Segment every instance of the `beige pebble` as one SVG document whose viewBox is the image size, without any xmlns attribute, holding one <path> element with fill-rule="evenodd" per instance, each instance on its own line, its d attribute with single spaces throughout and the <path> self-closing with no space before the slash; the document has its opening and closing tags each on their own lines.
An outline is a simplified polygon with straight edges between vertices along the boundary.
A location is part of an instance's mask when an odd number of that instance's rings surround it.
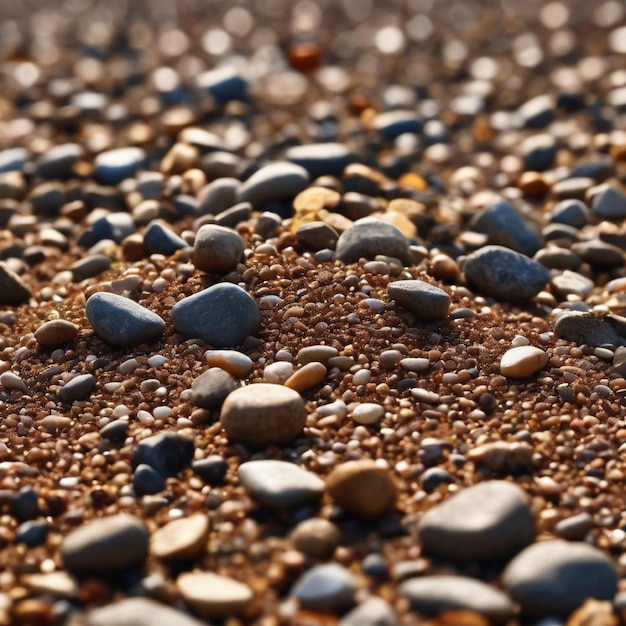
<svg viewBox="0 0 626 626">
<path fill-rule="evenodd" d="M 514 472 L 532 466 L 532 462 L 533 448 L 527 442 L 512 442 L 498 441 L 483 444 L 469 451 L 467 455 L 468 460 L 476 464 L 477 466 L 486 467 L 495 472 Z"/>
<path fill-rule="evenodd" d="M 327 559 L 331 557 L 340 541 L 341 535 L 337 526 L 328 520 L 321 518 L 311 518 L 303 521 L 298 524 L 291 533 L 290 538 L 295 549 L 305 554 L 314 558 Z"/>
<path fill-rule="evenodd" d="M 250 373 L 253 366 L 252 360 L 246 355 L 235 350 L 210 350 L 205 353 L 205 357 L 208 365 L 212 367 L 218 367 L 224 370 L 234 376 L 243 377 Z"/>
<path fill-rule="evenodd" d="M 12 372 L 7 371 L 0 375 L 0 384 L 5 389 L 9 391 L 12 390 L 18 390 L 24 393 L 29 393 L 30 391 L 28 387 L 24 381 L 18 376 Z"/>
<path fill-rule="evenodd" d="M 150 552 L 152 556 L 162 560 L 181 559 L 191 559 L 199 556 L 205 551 L 209 534 L 209 518 L 203 513 L 197 513 L 190 516 L 172 521 L 162 527 L 152 534 L 150 542 Z"/>
<path fill-rule="evenodd" d="M 78 333 L 78 327 L 70 321 L 61 319 L 55 319 L 44 323 L 34 332 L 34 336 L 41 346 L 48 347 L 56 347 L 71 343 Z"/>
<path fill-rule="evenodd" d="M 177 580 L 177 587 L 185 602 L 191 606 L 202 618 L 220 620 L 235 617 L 241 614 L 253 597 L 252 590 L 245 584 L 228 577 L 209 572 L 188 572 L 180 575 Z"/>
<path fill-rule="evenodd" d="M 71 426 L 72 420 L 68 417 L 60 415 L 47 415 L 39 423 L 42 430 L 50 434 L 55 434 L 61 431 L 67 430 Z"/>
<path fill-rule="evenodd" d="M 525 378 L 533 375 L 537 372 L 545 367 L 548 362 L 548 356 L 542 349 L 532 346 L 518 346 L 510 349 L 503 355 L 500 364 L 500 370 L 502 375 L 512 378 Z"/>
<path fill-rule="evenodd" d="M 338 350 L 332 346 L 324 345 L 315 345 L 313 346 L 308 346 L 300 349 L 297 355 L 297 361 L 304 365 L 311 362 L 319 362 L 324 363 L 328 361 L 329 359 L 338 355 Z"/>
<path fill-rule="evenodd" d="M 21 581 L 27 588 L 36 593 L 43 594 L 53 594 L 51 595 L 71 598 L 77 598 L 79 594 L 79 587 L 77 583 L 68 573 L 61 571 L 55 571 L 47 573 L 39 573 L 27 575 L 21 578 Z"/>
<path fill-rule="evenodd" d="M 339 466 L 331 472 L 327 480 L 327 490 L 332 499 L 347 512 L 358 517 L 370 518 L 380 516 L 394 507 L 397 496 L 396 486 L 388 470 L 379 466 L 373 461 L 367 458 L 355 461 L 349 461 Z"/>
<path fill-rule="evenodd" d="M 325 379 L 327 372 L 326 366 L 318 362 L 310 362 L 295 372 L 285 381 L 284 386 L 299 392 L 307 390 L 321 383 Z"/>
<path fill-rule="evenodd" d="M 359 424 L 364 425 L 371 425 L 376 423 L 383 417 L 385 412 L 383 407 L 381 405 L 374 403 L 362 403 L 356 406 L 352 412 L 352 419 Z"/>
</svg>

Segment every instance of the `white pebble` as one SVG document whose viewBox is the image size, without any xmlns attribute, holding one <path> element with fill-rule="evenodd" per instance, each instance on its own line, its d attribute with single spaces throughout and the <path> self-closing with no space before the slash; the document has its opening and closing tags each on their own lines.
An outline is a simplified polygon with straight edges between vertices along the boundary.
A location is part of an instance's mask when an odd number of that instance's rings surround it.
<svg viewBox="0 0 626 626">
<path fill-rule="evenodd" d="M 152 413 L 155 419 L 165 419 L 170 416 L 171 412 L 172 412 L 172 408 L 167 406 L 159 406 L 155 407 Z"/>
<path fill-rule="evenodd" d="M 359 424 L 364 425 L 370 425 L 379 421 L 384 416 L 384 408 L 380 405 L 373 403 L 361 403 L 352 412 L 352 419 Z"/>
<path fill-rule="evenodd" d="M 430 364 L 429 359 L 425 358 L 414 358 L 410 357 L 408 358 L 404 358 L 400 360 L 401 367 L 408 371 L 417 372 L 421 372 L 425 371 L 429 368 Z"/>
<path fill-rule="evenodd" d="M 148 359 L 148 363 L 149 367 L 159 367 L 166 363 L 169 359 L 162 355 L 157 355 L 154 355 Z"/>
<path fill-rule="evenodd" d="M 263 380 L 268 383 L 283 384 L 293 373 L 293 366 L 290 362 L 284 361 L 278 361 L 265 367 L 263 374 Z"/>
<path fill-rule="evenodd" d="M 511 343 L 513 347 L 526 346 L 530 344 L 529 340 L 525 337 L 521 335 L 516 335 L 513 339 Z"/>
<path fill-rule="evenodd" d="M 347 416 L 347 408 L 346 403 L 340 399 L 325 405 L 320 406 L 315 410 L 318 414 L 324 417 L 333 415 L 343 419 Z"/>
<path fill-rule="evenodd" d="M 147 411 L 143 410 L 139 410 L 137 413 L 137 419 L 144 425 L 148 426 L 154 424 L 155 420 L 153 415 Z"/>
<path fill-rule="evenodd" d="M 7 390 L 17 390 L 21 391 L 25 393 L 29 393 L 29 389 L 25 382 L 18 376 L 12 372 L 8 371 L 0 375 L 0 384 Z"/>
<path fill-rule="evenodd" d="M 532 346 L 519 346 L 510 349 L 503 355 L 500 364 L 500 370 L 502 375 L 512 378 L 526 378 L 533 375 L 537 372 L 545 367 L 548 362 L 548 356 L 542 349 Z"/>
<path fill-rule="evenodd" d="M 370 382 L 372 374 L 370 370 L 366 369 L 362 369 L 358 371 L 353 375 L 353 385 L 364 385 Z"/>
<path fill-rule="evenodd" d="M 112 418 L 118 418 L 127 416 L 130 414 L 130 410 L 126 405 L 122 404 L 116 406 L 111 415 Z"/>
<path fill-rule="evenodd" d="M 119 365 L 118 370 L 123 374 L 129 374 L 133 373 L 138 366 L 138 361 L 134 357 L 123 362 Z"/>
</svg>

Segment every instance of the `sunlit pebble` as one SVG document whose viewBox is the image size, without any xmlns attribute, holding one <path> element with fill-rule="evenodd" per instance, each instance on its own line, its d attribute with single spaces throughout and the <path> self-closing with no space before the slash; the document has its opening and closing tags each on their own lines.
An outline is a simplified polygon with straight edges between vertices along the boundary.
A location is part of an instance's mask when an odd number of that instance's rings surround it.
<svg viewBox="0 0 626 626">
<path fill-rule="evenodd" d="M 544 55 L 537 37 L 534 33 L 526 33 L 517 37 L 513 43 L 513 53 L 517 63 L 523 67 L 530 68 L 535 67 L 542 62 Z"/>
<path fill-rule="evenodd" d="M 600 57 L 586 57 L 579 62 L 578 67 L 578 71 L 583 81 L 586 82 L 597 80 L 601 78 L 605 75 L 605 61 Z M 626 37 L 626 29 L 624 34 Z"/>
<path fill-rule="evenodd" d="M 187 36 L 182 30 L 175 29 L 165 31 L 161 34 L 158 40 L 158 46 L 160 50 L 164 55 L 172 57 L 177 57 L 186 53 L 189 47 L 189 40 Z"/>
<path fill-rule="evenodd" d="M 621 20 L 624 14 L 624 6 L 622 0 L 608 0 L 596 8 L 593 14 L 593 20 L 596 25 L 603 27 L 611 26 Z"/>
<path fill-rule="evenodd" d="M 423 41 L 429 38 L 434 31 L 434 25 L 428 16 L 419 14 L 413 17 L 406 23 L 406 31 L 408 38 L 414 41 Z"/>
<path fill-rule="evenodd" d="M 405 45 L 405 39 L 404 35 L 400 29 L 394 26 L 387 26 L 379 29 L 375 36 L 375 44 L 381 53 L 386 54 L 395 54 L 401 51 Z"/>
<path fill-rule="evenodd" d="M 443 45 L 443 55 L 444 63 L 449 67 L 456 67 L 463 63 L 468 54 L 468 48 L 466 44 L 459 40 L 452 40 Z"/>
<path fill-rule="evenodd" d="M 34 63 L 27 61 L 16 64 L 13 74 L 15 79 L 21 87 L 27 88 L 32 86 L 36 83 L 40 76 L 40 70 Z"/>
<path fill-rule="evenodd" d="M 137 413 L 137 417 L 138 421 L 144 425 L 149 426 L 155 423 L 155 417 L 149 412 L 144 410 L 139 410 Z"/>
<path fill-rule="evenodd" d="M 254 25 L 254 20 L 250 12 L 246 9 L 242 7 L 233 7 L 226 12 L 223 19 L 223 27 L 230 33 L 239 37 L 244 37 L 250 33 Z"/>
<path fill-rule="evenodd" d="M 201 43 L 204 50 L 209 54 L 216 56 L 222 55 L 230 51 L 232 42 L 230 34 L 220 28 L 213 28 L 206 32 L 202 37 Z"/>
<path fill-rule="evenodd" d="M 320 7 L 316 3 L 309 0 L 302 0 L 295 5 L 292 9 L 292 30 L 296 32 L 307 33 L 316 30 L 320 23 L 322 15 Z"/>
<path fill-rule="evenodd" d="M 496 60 L 490 57 L 479 57 L 473 61 L 470 67 L 470 71 L 473 77 L 480 80 L 489 81 L 494 79 L 498 75 L 499 66 Z"/>
<path fill-rule="evenodd" d="M 177 72 L 173 68 L 167 67 L 159 67 L 152 74 L 152 81 L 156 89 L 160 92 L 165 93 L 173 91 L 180 86 L 180 78 Z"/>
<path fill-rule="evenodd" d="M 570 15 L 569 8 L 560 2 L 550 2 L 543 7 L 540 12 L 540 19 L 542 23 L 546 28 L 555 29 L 561 28 L 563 26 L 568 22 Z"/>
<path fill-rule="evenodd" d="M 615 52 L 622 54 L 626 53 L 626 25 L 616 29 L 611 32 L 608 39 L 610 48 Z"/>
</svg>

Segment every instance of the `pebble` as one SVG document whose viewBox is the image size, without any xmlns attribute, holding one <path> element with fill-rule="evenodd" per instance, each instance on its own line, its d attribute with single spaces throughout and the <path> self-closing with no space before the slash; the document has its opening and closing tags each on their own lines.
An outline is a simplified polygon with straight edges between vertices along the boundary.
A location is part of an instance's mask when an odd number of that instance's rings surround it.
<svg viewBox="0 0 626 626">
<path fill-rule="evenodd" d="M 198 193 L 197 216 L 212 215 L 216 216 L 236 205 L 237 201 L 237 193 L 242 183 L 236 178 L 232 177 L 220 177 L 204 186 Z"/>
<path fill-rule="evenodd" d="M 122 513 L 112 516 L 96 519 L 70 532 L 62 541 L 60 551 L 64 566 L 74 575 L 101 575 L 120 571 L 133 566 L 142 565 L 148 555 L 149 533 L 142 521 L 138 517 Z"/>
<path fill-rule="evenodd" d="M 284 386 L 295 390 L 301 393 L 323 382 L 327 373 L 327 369 L 322 363 L 316 362 L 310 362 L 295 371 L 284 383 Z"/>
<path fill-rule="evenodd" d="M 572 252 L 577 255 L 592 266 L 605 267 L 623 266 L 625 261 L 624 252 L 621 248 L 598 239 L 591 239 L 591 240 L 574 243 L 571 248 Z"/>
<path fill-rule="evenodd" d="M 302 575 L 292 588 L 291 595 L 297 599 L 303 609 L 328 614 L 335 614 L 340 613 L 354 606 L 357 583 L 351 572 L 343 566 L 337 563 L 326 564 L 314 566 Z"/>
<path fill-rule="evenodd" d="M 295 464 L 276 460 L 254 460 L 246 462 L 239 466 L 238 477 L 240 482 L 249 494 L 263 506 L 278 509 L 295 507 L 318 501 L 324 491 L 325 483 L 317 475 L 302 468 Z"/>
<path fill-rule="evenodd" d="M 94 376 L 90 374 L 83 374 L 74 377 L 63 385 L 58 392 L 59 397 L 63 402 L 70 403 L 79 400 L 84 400 L 90 395 L 94 388 L 96 383 L 96 380 Z"/>
<path fill-rule="evenodd" d="M 294 371 L 292 363 L 283 361 L 278 361 L 268 365 L 264 368 L 263 377 L 264 382 L 283 385 L 293 374 Z"/>
<path fill-rule="evenodd" d="M 503 481 L 486 481 L 466 488 L 426 512 L 418 522 L 417 535 L 425 553 L 455 562 L 481 561 L 505 556 L 521 549 L 533 541 L 535 534 L 534 516 L 525 492 L 515 484 Z"/>
<path fill-rule="evenodd" d="M 393 110 L 380 113 L 374 118 L 372 123 L 373 127 L 382 137 L 388 141 L 392 141 L 401 135 L 406 133 L 415 134 L 421 134 L 423 126 L 423 122 L 414 111 L 406 110 Z"/>
<path fill-rule="evenodd" d="M 336 246 L 339 236 L 338 232 L 330 225 L 320 221 L 314 221 L 299 226 L 296 231 L 296 237 L 300 245 L 315 251 L 319 251 L 327 249 L 334 250 Z"/>
<path fill-rule="evenodd" d="M 110 269 L 112 260 L 107 256 L 100 254 L 93 254 L 95 255 L 90 255 L 76 262 L 69 267 L 74 282 L 79 282 L 96 276 Z"/>
<path fill-rule="evenodd" d="M 327 559 L 331 558 L 340 542 L 341 538 L 341 533 L 338 527 L 333 523 L 323 518 L 309 518 L 299 523 L 293 530 L 290 535 L 291 541 L 295 549 L 307 555 L 317 559 Z"/>
<path fill-rule="evenodd" d="M 515 611 L 515 606 L 508 596 L 485 582 L 464 576 L 450 575 L 441 575 L 437 576 L 426 576 L 408 579 L 400 584 L 398 588 L 399 594 L 408 600 L 411 609 L 425 615 L 436 617 L 448 611 L 471 611 L 482 615 L 493 623 L 502 624 L 507 623 Z"/>
<path fill-rule="evenodd" d="M 0 263 L 0 305 L 18 306 L 28 302 L 31 296 L 31 291 L 24 283 L 21 277 L 4 265 Z"/>
<path fill-rule="evenodd" d="M 399 229 L 391 224 L 376 218 L 371 217 L 361 219 L 354 222 L 353 226 L 341 234 L 336 245 L 336 258 L 345 263 L 357 262 L 361 257 L 373 261 L 378 255 L 382 255 L 394 257 L 406 264 L 410 264 L 412 260 L 408 241 Z"/>
<path fill-rule="evenodd" d="M 0 173 L 16 171 L 21 170 L 28 160 L 30 156 L 28 150 L 22 147 L 14 147 L 0 150 Z"/>
<path fill-rule="evenodd" d="M 140 496 L 157 494 L 165 489 L 166 485 L 165 478 L 149 465 L 142 463 L 135 468 L 133 473 L 132 482 L 135 493 Z"/>
<path fill-rule="evenodd" d="M 109 150 L 101 153 L 94 158 L 94 175 L 99 182 L 106 185 L 116 185 L 120 183 L 125 179 L 133 176 L 146 158 L 146 154 L 141 148 L 135 147 L 127 147 Z"/>
<path fill-rule="evenodd" d="M 373 403 L 361 403 L 354 408 L 351 415 L 352 419 L 357 423 L 363 425 L 373 425 L 380 421 L 384 415 L 385 411 L 383 406 Z"/>
<path fill-rule="evenodd" d="M 134 450 L 132 456 L 132 464 L 135 468 L 141 464 L 147 464 L 164 477 L 173 476 L 190 465 L 194 454 L 194 445 L 192 440 L 172 432 L 162 432 L 143 439 Z"/>
<path fill-rule="evenodd" d="M 245 100 L 248 88 L 248 82 L 238 69 L 229 65 L 220 67 L 203 72 L 198 75 L 196 80 L 198 87 L 208 92 L 217 102 L 224 103 L 234 100 Z"/>
<path fill-rule="evenodd" d="M 213 620 L 223 620 L 236 617 L 242 614 L 253 597 L 253 593 L 249 586 L 232 578 L 209 572 L 185 572 L 178 577 L 176 583 L 178 590 L 185 602 L 204 619 Z"/>
<path fill-rule="evenodd" d="M 554 324 L 554 334 L 556 338 L 563 339 L 580 345 L 584 344 L 595 347 L 607 344 L 618 346 L 626 345 L 626 318 L 614 315 L 599 315 L 583 313 L 575 311 L 561 313 Z"/>
<path fill-rule="evenodd" d="M 592 292 L 595 286 L 594 281 L 574 271 L 566 270 L 560 274 L 553 276 L 550 282 L 550 287 L 555 296 L 563 300 L 567 299 L 567 295 L 576 295 L 583 299 L 587 298 Z"/>
<path fill-rule="evenodd" d="M 273 201 L 285 199 L 292 199 L 307 187 L 309 180 L 309 174 L 302 166 L 286 161 L 276 161 L 268 164 L 260 168 L 242 184 L 239 190 L 237 202 L 250 202 L 255 208 Z"/>
<path fill-rule="evenodd" d="M 381 598 L 373 596 L 364 601 L 343 617 L 339 622 L 338 626 L 397 626 L 399 622 L 398 618 L 393 608 L 388 602 Z"/>
<path fill-rule="evenodd" d="M 617 373 L 623 377 L 626 376 L 626 347 L 620 345 L 615 351 L 612 362 L 612 367 L 613 371 Z M 1 376 L 0 379 L 1 382 Z"/>
<path fill-rule="evenodd" d="M 250 373 L 253 366 L 253 361 L 246 355 L 238 351 L 232 350 L 210 350 L 205 353 L 205 358 L 209 367 L 218 367 L 234 376 L 243 377 Z"/>
<path fill-rule="evenodd" d="M 503 585 L 515 601 L 521 605 L 522 612 L 538 617 L 557 616 L 566 616 L 579 607 L 589 598 L 600 600 L 612 600 L 617 591 L 617 573 L 613 561 L 597 548 L 581 542 L 570 542 L 558 539 L 536 543 L 526 548 L 509 563 L 502 576 Z"/>
<path fill-rule="evenodd" d="M 149 253 L 162 254 L 166 256 L 172 255 L 177 251 L 187 246 L 187 243 L 169 228 L 160 222 L 155 220 L 149 223 L 143 235 L 144 243 Z"/>
<path fill-rule="evenodd" d="M 290 442 L 302 433 L 306 420 L 307 412 L 303 399 L 296 391 L 280 385 L 265 383 L 258 383 L 240 388 L 232 392 L 226 399 L 222 407 L 220 421 L 229 439 L 257 447 L 274 443 L 278 444 Z"/>
<path fill-rule="evenodd" d="M 357 517 L 372 518 L 382 515 L 394 508 L 397 496 L 397 490 L 393 479 L 388 470 L 368 459 L 344 462 L 333 470 L 327 479 L 327 492 L 336 503 L 349 514 Z"/>
<path fill-rule="evenodd" d="M 59 319 L 54 319 L 43 323 L 42 325 L 38 327 L 34 334 L 35 338 L 42 347 L 56 347 L 63 346 L 72 342 L 78 333 L 78 327 L 73 323 L 67 320 Z"/>
<path fill-rule="evenodd" d="M 525 127 L 535 129 L 542 128 L 553 122 L 556 116 L 556 105 L 555 98 L 549 94 L 543 94 L 530 99 L 519 107 L 518 111 L 524 121 Z"/>
<path fill-rule="evenodd" d="M 175 520 L 168 523 L 152 533 L 150 540 L 150 555 L 158 559 L 165 560 L 187 560 L 199 557 L 206 551 L 210 528 L 208 516 L 204 513 L 195 513 L 190 516 Z"/>
<path fill-rule="evenodd" d="M 539 263 L 513 250 L 499 246 L 489 245 L 467 255 L 463 268 L 467 281 L 479 291 L 484 294 L 500 300 L 515 302 L 521 302 L 530 300 L 542 290 L 550 278 L 549 271 Z"/>
<path fill-rule="evenodd" d="M 332 346 L 324 345 L 315 345 L 302 348 L 299 350 L 296 357 L 297 361 L 303 365 L 314 362 L 326 363 L 329 359 L 338 355 L 338 350 Z"/>
<path fill-rule="evenodd" d="M 526 345 L 511 348 L 504 353 L 500 362 L 500 371 L 502 375 L 511 378 L 526 378 L 531 376 L 541 370 L 547 365 L 549 357 L 546 352 L 534 346 Z"/>
<path fill-rule="evenodd" d="M 228 468 L 226 461 L 219 455 L 214 454 L 205 458 L 194 461 L 191 466 L 193 471 L 204 481 L 210 485 L 219 485 L 223 484 Z"/>
<path fill-rule="evenodd" d="M 215 409 L 219 409 L 228 395 L 233 391 L 239 387 L 239 383 L 227 372 L 219 367 L 211 367 L 195 379 L 192 384 L 192 396 L 191 401 L 194 406 L 210 410 Z"/>
<path fill-rule="evenodd" d="M 36 169 L 38 176 L 47 180 L 58 179 L 63 180 L 71 178 L 75 176 L 74 169 L 75 164 L 84 155 L 84 150 L 81 145 L 74 143 L 64 143 L 51 147 L 39 156 L 36 161 Z"/>
<path fill-rule="evenodd" d="M 304 168 L 312 179 L 327 175 L 340 177 L 346 166 L 350 164 L 355 158 L 347 146 L 341 143 L 336 143 L 331 142 L 327 143 L 311 144 L 290 147 L 284 155 L 287 160 Z"/>
<path fill-rule="evenodd" d="M 590 223 L 590 212 L 587 206 L 580 200 L 570 199 L 558 202 L 554 207 L 550 215 L 550 221 L 553 223 L 562 223 L 580 229 Z"/>
<path fill-rule="evenodd" d="M 231 347 L 241 344 L 247 337 L 256 333 L 261 321 L 260 311 L 255 300 L 241 287 L 228 283 L 217 284 L 177 302 L 171 310 L 172 320 L 177 331 L 186 337 L 199 338 L 214 347 L 219 348 Z"/>
<path fill-rule="evenodd" d="M 473 231 L 486 234 L 490 244 L 501 246 L 531 257 L 541 248 L 541 239 L 534 228 L 530 226 L 527 222 L 515 209 L 510 203 L 502 200 L 490 205 L 480 212 L 470 221 L 469 228 Z"/>
<path fill-rule="evenodd" d="M 558 537 L 570 541 L 580 541 L 584 540 L 588 533 L 593 529 L 595 525 L 593 517 L 589 512 L 585 511 L 565 518 L 556 523 L 553 529 L 553 533 Z"/>
<path fill-rule="evenodd" d="M 50 530 L 48 524 L 45 520 L 29 520 L 19 525 L 15 532 L 15 543 L 23 543 L 30 547 L 40 546 L 46 542 Z"/>
<path fill-rule="evenodd" d="M 138 597 L 129 597 L 96 609 L 91 610 L 86 616 L 86 626 L 206 626 L 204 622 L 198 620 L 186 613 L 150 598 Z"/>
<path fill-rule="evenodd" d="M 496 473 L 518 473 L 521 471 L 526 471 L 532 468 L 534 448 L 525 442 L 516 442 L 496 441 L 482 444 L 470 450 L 467 454 L 467 460 L 472 462 L 479 467 L 485 467 Z"/>
<path fill-rule="evenodd" d="M 611 185 L 606 185 L 599 191 L 594 194 L 591 203 L 591 209 L 594 215 L 600 218 L 610 220 L 620 220 L 626 217 L 626 194 L 620 189 Z"/>
<path fill-rule="evenodd" d="M 0 376 L 0 384 L 6 391 L 16 390 L 20 391 L 26 394 L 30 394 L 30 390 L 27 384 L 17 375 L 10 371 L 5 371 Z"/>
<path fill-rule="evenodd" d="M 422 372 L 427 371 L 430 366 L 430 362 L 427 358 L 413 357 L 408 357 L 400 360 L 399 362 L 402 368 L 408 371 L 417 372 Z"/>
<path fill-rule="evenodd" d="M 229 228 L 213 224 L 207 224 L 200 227 L 196 234 L 193 255 L 193 263 L 196 268 L 207 273 L 226 273 L 236 268 L 243 256 L 245 244 L 240 235 L 235 231 Z"/>
<path fill-rule="evenodd" d="M 443 319 L 448 316 L 451 298 L 445 291 L 431 284 L 421 280 L 400 280 L 389 283 L 387 289 L 389 297 L 394 300 L 400 305 L 413 313 L 420 318 L 428 320 Z"/>
<path fill-rule="evenodd" d="M 124 347 L 149 342 L 160 337 L 165 329 L 165 321 L 155 313 L 128 298 L 111 293 L 100 292 L 92 295 L 87 301 L 85 308 L 87 317 L 95 332 L 106 342 L 114 346 Z"/>
</svg>

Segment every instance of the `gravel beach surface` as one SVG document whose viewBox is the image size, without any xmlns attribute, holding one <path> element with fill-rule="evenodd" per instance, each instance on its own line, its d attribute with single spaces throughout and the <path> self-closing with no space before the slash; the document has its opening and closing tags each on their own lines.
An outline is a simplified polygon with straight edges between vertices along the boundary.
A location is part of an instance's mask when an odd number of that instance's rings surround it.
<svg viewBox="0 0 626 626">
<path fill-rule="evenodd" d="M 626 623 L 626 8 L 622 2 L 395 0 L 263 0 L 258 2 L 0 1 L 0 511 L 0 626 L 492 626 L 616 626 Z"/>
</svg>

